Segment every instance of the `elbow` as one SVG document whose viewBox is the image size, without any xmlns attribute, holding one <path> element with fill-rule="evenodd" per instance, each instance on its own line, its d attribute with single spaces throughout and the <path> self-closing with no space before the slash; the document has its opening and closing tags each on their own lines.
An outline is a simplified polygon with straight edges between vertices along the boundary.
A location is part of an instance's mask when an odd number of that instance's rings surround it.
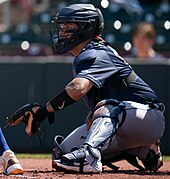
<svg viewBox="0 0 170 179">
<path fill-rule="evenodd" d="M 77 101 L 78 100 L 82 98 L 86 93 L 86 91 L 82 89 L 76 89 L 74 92 L 70 93 L 68 91 L 68 95 L 72 98 Z"/>
<path fill-rule="evenodd" d="M 77 98 L 79 98 L 79 99 L 83 97 L 85 94 L 86 96 L 87 91 L 83 89 L 81 89 L 77 90 L 77 91 L 76 95 L 77 93 Z"/>
<path fill-rule="evenodd" d="M 73 99 L 77 101 L 78 100 L 84 96 L 88 92 L 92 85 L 92 83 L 90 83 L 90 81 L 86 79 L 78 79 L 76 78 L 67 85 L 66 88 L 65 88 L 69 96 Z"/>
<path fill-rule="evenodd" d="M 87 92 L 84 88 L 80 88 L 82 87 L 80 86 L 75 87 L 77 88 L 71 89 L 67 86 L 66 85 L 66 90 L 68 95 L 73 99 L 77 101 L 78 100 L 82 98 Z"/>
</svg>

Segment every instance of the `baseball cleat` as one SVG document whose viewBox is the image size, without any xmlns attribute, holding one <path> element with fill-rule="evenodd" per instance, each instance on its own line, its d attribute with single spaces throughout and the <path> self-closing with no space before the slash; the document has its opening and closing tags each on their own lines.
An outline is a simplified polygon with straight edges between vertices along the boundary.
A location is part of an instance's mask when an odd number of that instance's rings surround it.
<svg viewBox="0 0 170 179">
<path fill-rule="evenodd" d="M 11 158 L 13 159 L 9 159 L 6 167 L 4 171 L 4 174 L 9 175 L 13 174 L 14 175 L 23 174 L 24 173 L 23 170 L 22 166 L 20 164 L 17 159 Z"/>
<path fill-rule="evenodd" d="M 58 160 L 53 160 L 53 165 L 56 169 L 57 171 L 61 171 L 61 170 L 65 172 L 78 173 L 100 173 L 103 171 L 99 169 L 94 167 L 87 162 L 85 158 L 86 158 L 86 151 L 84 147 L 85 146 L 81 146 L 78 149 L 64 155 L 62 155 L 62 159 Z"/>
<path fill-rule="evenodd" d="M 96 169 L 86 162 L 84 161 L 78 161 L 70 160 L 66 160 L 60 159 L 62 160 L 56 160 L 52 161 L 55 162 L 55 166 L 58 166 L 55 168 L 59 169 L 56 171 L 62 171 L 72 173 L 102 173 Z"/>
<path fill-rule="evenodd" d="M 4 161 L 2 162 L 1 163 L 2 167 L 3 165 L 4 170 L 4 174 L 9 175 L 13 174 L 14 175 L 22 174 L 24 173 L 23 169 L 18 160 L 14 154 L 11 150 L 6 150 L 8 151 L 5 151 L 1 157 L 0 156 L 1 161 Z"/>
<path fill-rule="evenodd" d="M 63 168 L 57 165 L 58 163 L 59 161 L 60 163 L 60 159 L 56 159 L 58 160 L 52 160 L 52 168 L 56 170 L 58 172 L 66 172 L 68 171 Z"/>
</svg>

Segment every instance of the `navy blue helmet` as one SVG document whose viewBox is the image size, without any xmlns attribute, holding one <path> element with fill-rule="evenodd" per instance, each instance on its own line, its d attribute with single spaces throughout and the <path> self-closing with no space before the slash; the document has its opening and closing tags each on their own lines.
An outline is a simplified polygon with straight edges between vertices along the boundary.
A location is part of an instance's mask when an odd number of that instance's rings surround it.
<svg viewBox="0 0 170 179">
<path fill-rule="evenodd" d="M 55 26 L 55 31 L 52 33 L 51 31 L 51 36 L 53 45 L 53 49 L 55 54 L 62 54 L 66 53 L 73 48 L 79 44 L 85 41 L 90 38 L 101 35 L 102 32 L 104 27 L 104 21 L 103 16 L 100 10 L 99 9 L 94 7 L 94 5 L 90 4 L 74 4 L 65 7 L 60 10 L 53 19 L 52 23 L 53 22 Z M 63 25 L 67 25 L 69 23 L 75 23 L 78 27 L 74 29 L 68 27 L 66 31 L 69 34 L 63 36 L 60 32 L 60 31 L 63 26 Z"/>
</svg>

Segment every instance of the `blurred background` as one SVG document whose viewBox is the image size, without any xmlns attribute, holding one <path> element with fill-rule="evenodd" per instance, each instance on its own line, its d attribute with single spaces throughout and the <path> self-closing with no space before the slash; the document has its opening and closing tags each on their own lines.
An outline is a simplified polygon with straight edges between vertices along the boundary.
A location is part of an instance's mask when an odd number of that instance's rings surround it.
<svg viewBox="0 0 170 179">
<path fill-rule="evenodd" d="M 131 37 L 131 31 L 134 25 L 139 22 L 143 21 L 151 23 L 155 26 L 157 33 L 155 47 L 154 45 L 155 50 L 161 53 L 168 58 L 170 54 L 170 6 L 169 0 L 97 0 L 0 0 L 0 55 L 3 56 L 17 55 L 28 56 L 32 56 L 53 55 L 51 49 L 51 43 L 49 35 L 49 30 L 51 27 L 51 21 L 53 16 L 64 6 L 74 3 L 93 3 L 96 7 L 100 8 L 104 16 L 105 24 L 105 28 L 103 34 L 105 40 L 109 41 L 114 48 L 122 55 L 128 54 L 132 48 Z"/>
<path fill-rule="evenodd" d="M 105 28 L 102 37 L 107 41 L 123 56 L 130 54 L 133 49 L 131 33 L 134 26 L 138 23 L 142 21 L 148 22 L 153 24 L 157 32 L 154 47 L 156 51 L 166 57 L 166 61 L 159 63 L 138 62 L 132 63 L 134 70 L 156 91 L 159 98 L 166 106 L 165 116 L 166 118 L 166 129 L 161 142 L 163 154 L 170 155 L 170 131 L 169 133 L 170 123 L 170 60 L 170 0 L 0 0 L 0 120 L 0 125 L 2 128 L 9 145 L 14 152 L 25 152 L 29 153 L 38 152 L 51 152 L 53 145 L 53 138 L 58 134 L 66 136 L 75 128 L 84 123 L 85 117 L 88 111 L 82 100 L 69 107 L 56 113 L 56 122 L 51 127 L 48 123 L 48 121 L 44 121 L 41 127 L 43 132 L 41 136 L 43 141 L 43 147 L 41 146 L 37 136 L 33 136 L 30 143 L 30 139 L 25 132 L 25 125 L 21 124 L 17 126 L 3 128 L 5 125 L 6 117 L 25 104 L 33 101 L 42 104 L 46 102 L 63 89 L 66 84 L 72 79 L 72 68 L 70 64 L 74 58 L 68 55 L 60 56 L 53 55 L 49 31 L 52 27 L 51 22 L 53 16 L 64 6 L 74 3 L 92 3 L 101 10 L 104 16 Z"/>
</svg>

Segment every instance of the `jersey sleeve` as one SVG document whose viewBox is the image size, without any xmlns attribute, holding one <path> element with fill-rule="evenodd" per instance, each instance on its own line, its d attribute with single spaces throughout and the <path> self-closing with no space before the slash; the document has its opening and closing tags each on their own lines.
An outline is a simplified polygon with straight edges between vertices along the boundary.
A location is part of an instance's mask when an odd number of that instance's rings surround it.
<svg viewBox="0 0 170 179">
<path fill-rule="evenodd" d="M 100 88 L 102 87 L 106 79 L 107 79 L 112 75 L 118 71 L 117 69 L 112 62 L 107 54 L 104 50 L 96 51 L 95 49 L 91 49 L 82 53 L 76 58 L 74 63 L 75 77 L 85 78 L 91 80 L 94 84 L 95 87 Z"/>
</svg>

